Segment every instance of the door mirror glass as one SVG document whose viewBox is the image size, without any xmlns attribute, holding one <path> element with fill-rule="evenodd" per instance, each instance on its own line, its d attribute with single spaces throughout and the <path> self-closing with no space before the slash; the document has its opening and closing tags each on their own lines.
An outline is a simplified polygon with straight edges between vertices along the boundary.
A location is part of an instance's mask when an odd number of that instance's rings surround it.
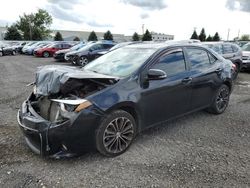
<svg viewBox="0 0 250 188">
<path fill-rule="evenodd" d="M 164 70 L 156 69 L 149 69 L 148 72 L 147 77 L 148 75 L 148 80 L 161 80 L 166 78 L 167 76 L 166 72 L 162 71 Z"/>
</svg>

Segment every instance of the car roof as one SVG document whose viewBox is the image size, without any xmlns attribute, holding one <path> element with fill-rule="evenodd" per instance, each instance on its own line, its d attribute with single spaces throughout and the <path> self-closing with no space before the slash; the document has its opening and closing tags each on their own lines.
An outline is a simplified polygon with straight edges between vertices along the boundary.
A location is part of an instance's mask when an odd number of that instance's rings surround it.
<svg viewBox="0 0 250 188">
<path fill-rule="evenodd" d="M 191 43 L 188 41 L 168 41 L 166 42 L 144 42 L 132 44 L 126 46 L 123 48 L 136 48 L 153 49 L 161 49 L 169 47 L 174 47 L 189 46 L 200 47 L 204 47 L 199 44 L 201 43 Z"/>
</svg>

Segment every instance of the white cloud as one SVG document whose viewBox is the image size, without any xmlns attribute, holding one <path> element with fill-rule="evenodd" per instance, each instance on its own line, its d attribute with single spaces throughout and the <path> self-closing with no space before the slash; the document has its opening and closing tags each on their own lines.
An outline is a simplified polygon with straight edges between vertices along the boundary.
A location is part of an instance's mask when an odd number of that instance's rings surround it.
<svg viewBox="0 0 250 188">
<path fill-rule="evenodd" d="M 197 28 L 198 34 L 203 26 L 208 34 L 213 35 L 218 31 L 222 38 L 227 39 L 228 28 L 230 31 L 230 37 L 231 39 L 237 36 L 240 29 L 241 34 L 249 33 L 250 17 L 247 7 L 250 7 L 248 0 L 194 0 L 160 0 L 158 1 L 148 0 L 75 0 L 71 1 L 67 0 L 36 0 L 35 4 L 33 0 L 8 0 L 1 4 L 0 9 L 0 13 L 1 23 L 10 23 L 16 21 L 20 15 L 37 11 L 38 8 L 45 8 L 53 17 L 53 23 L 52 28 L 56 29 L 75 30 L 86 30 L 105 31 L 109 29 L 114 33 L 121 33 L 131 35 L 135 32 L 142 33 L 142 23 L 148 30 L 169 34 L 174 34 L 176 39 L 186 39 L 190 37 L 194 28 Z M 242 8 L 244 4 L 244 9 Z"/>
</svg>

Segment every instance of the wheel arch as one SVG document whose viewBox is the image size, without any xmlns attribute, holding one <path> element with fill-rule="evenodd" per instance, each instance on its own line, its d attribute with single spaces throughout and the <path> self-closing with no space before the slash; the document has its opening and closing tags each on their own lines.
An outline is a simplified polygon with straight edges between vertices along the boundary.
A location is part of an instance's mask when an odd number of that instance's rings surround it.
<svg viewBox="0 0 250 188">
<path fill-rule="evenodd" d="M 139 111 L 138 108 L 137 108 L 135 103 L 131 102 L 121 102 L 123 103 L 116 104 L 116 105 L 112 107 L 107 110 L 107 113 L 111 113 L 113 111 L 118 110 L 122 110 L 127 112 L 132 115 L 135 120 L 136 124 L 136 131 L 137 133 L 141 131 L 141 116 Z"/>
<path fill-rule="evenodd" d="M 226 80 L 222 83 L 229 87 L 230 93 L 232 90 L 232 82 L 228 80 Z"/>
</svg>

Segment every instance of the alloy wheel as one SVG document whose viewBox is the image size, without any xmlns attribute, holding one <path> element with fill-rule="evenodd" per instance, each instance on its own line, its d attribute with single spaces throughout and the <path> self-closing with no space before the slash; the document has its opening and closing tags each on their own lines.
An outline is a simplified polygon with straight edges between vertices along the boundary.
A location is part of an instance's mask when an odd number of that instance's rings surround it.
<svg viewBox="0 0 250 188">
<path fill-rule="evenodd" d="M 84 65 L 88 64 L 88 59 L 85 57 L 81 57 L 79 61 L 81 66 L 86 66 Z"/>
<path fill-rule="evenodd" d="M 119 153 L 125 150 L 131 143 L 133 139 L 134 135 L 134 126 L 133 124 L 128 118 L 124 117 L 118 117 L 109 123 L 104 132 L 103 137 L 103 144 L 106 150 L 109 152 L 114 154 Z"/>
<path fill-rule="evenodd" d="M 43 55 L 43 56 L 47 58 L 48 56 L 49 58 L 49 53 L 48 52 L 44 52 Z"/>
<path fill-rule="evenodd" d="M 217 97 L 216 100 L 216 105 L 218 110 L 220 111 L 224 111 L 228 104 L 229 100 L 229 90 L 226 88 L 222 88 L 219 92 Z"/>
</svg>

